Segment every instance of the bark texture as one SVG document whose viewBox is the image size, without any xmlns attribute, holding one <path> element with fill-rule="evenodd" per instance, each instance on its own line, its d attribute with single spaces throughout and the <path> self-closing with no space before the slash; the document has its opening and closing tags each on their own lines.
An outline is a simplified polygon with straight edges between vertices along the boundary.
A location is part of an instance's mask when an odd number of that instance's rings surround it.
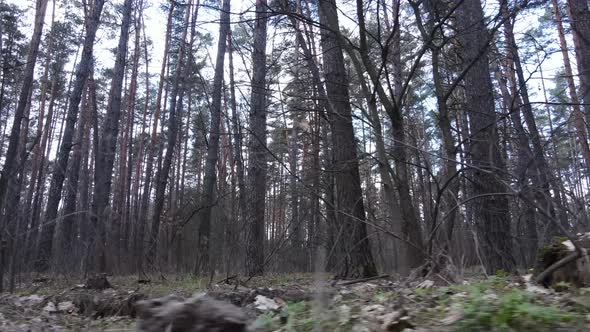
<svg viewBox="0 0 590 332">
<path fill-rule="evenodd" d="M 66 115 L 65 124 L 63 135 L 52 174 L 44 220 L 37 256 L 36 266 L 38 271 L 45 271 L 49 266 L 49 262 L 51 258 L 56 219 L 71 150 L 73 145 L 73 140 L 75 132 L 75 127 L 78 117 L 80 104 L 85 84 L 92 70 L 93 64 L 93 51 L 96 34 L 105 0 L 96 0 L 93 5 L 89 8 L 85 22 L 85 34 L 80 62 L 76 70 L 75 77 L 68 102 L 68 110 Z"/>
<path fill-rule="evenodd" d="M 514 271 L 516 266 L 513 257 L 507 196 L 505 195 L 506 189 L 502 182 L 502 178 L 506 172 L 500 151 L 492 83 L 488 59 L 488 51 L 481 54 L 483 49 L 488 47 L 490 37 L 486 28 L 480 0 L 464 0 L 458 9 L 457 25 L 459 30 L 458 34 L 465 67 L 471 65 L 464 79 L 466 101 L 465 105 L 470 127 L 470 133 L 469 154 L 472 162 L 471 166 L 472 196 L 476 197 L 473 204 L 477 236 L 486 271 L 495 274 L 497 270 Z"/>
<path fill-rule="evenodd" d="M 92 225 L 90 242 L 91 248 L 89 267 L 94 272 L 104 272 L 106 268 L 105 245 L 105 236 L 106 226 L 109 221 L 109 200 L 112 184 L 112 172 L 115 158 L 121 112 L 122 89 L 127 57 L 127 48 L 131 18 L 133 0 L 124 0 L 121 30 L 117 50 L 107 108 L 107 112 L 102 125 L 100 138 L 95 163 L 95 176 L 94 197 L 92 205 Z"/>
<path fill-rule="evenodd" d="M 580 96 L 584 103 L 586 127 L 590 129 L 590 6 L 587 0 L 567 0 L 573 39 L 580 82 Z"/>
<path fill-rule="evenodd" d="M 333 112 L 329 113 L 333 159 L 332 169 L 335 182 L 335 203 L 336 223 L 332 228 L 335 248 L 333 252 L 338 253 L 335 266 L 337 276 L 344 278 L 367 277 L 375 276 L 377 273 L 367 236 L 367 229 L 365 221 L 365 212 L 362 193 L 354 132 L 346 72 L 339 34 L 338 16 L 334 0 L 319 0 L 320 23 L 327 28 L 321 29 L 321 44 L 323 52 L 323 60 L 326 85 L 326 93 L 332 105 Z"/>
<path fill-rule="evenodd" d="M 251 191 L 251 198 L 247 212 L 246 223 L 247 227 L 246 272 L 251 276 L 262 273 L 264 266 L 264 241 L 265 237 L 264 230 L 266 186 L 267 162 L 266 137 L 266 121 L 267 117 L 266 102 L 266 53 L 267 23 L 268 17 L 266 0 L 256 0 L 256 20 L 254 34 L 254 47 L 252 57 L 252 78 L 251 85 L 252 91 L 250 105 L 250 123 L 251 131 L 248 148 L 250 158 L 248 170 L 249 187 Z"/>
</svg>

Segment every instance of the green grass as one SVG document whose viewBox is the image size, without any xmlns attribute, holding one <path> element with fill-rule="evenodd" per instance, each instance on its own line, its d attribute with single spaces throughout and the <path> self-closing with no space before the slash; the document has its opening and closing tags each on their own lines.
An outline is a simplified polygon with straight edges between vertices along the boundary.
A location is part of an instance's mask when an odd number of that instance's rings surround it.
<svg viewBox="0 0 590 332">
<path fill-rule="evenodd" d="M 520 289 L 513 289 L 505 292 L 491 293 L 482 292 L 480 288 L 474 287 L 472 292 L 468 296 L 460 305 L 464 315 L 457 327 L 457 331 L 536 331 L 559 326 L 565 323 L 570 323 L 582 319 L 578 314 L 571 312 L 564 312 L 557 307 L 536 302 L 533 295 Z M 485 296 L 488 294 L 496 294 L 493 296 Z"/>
</svg>

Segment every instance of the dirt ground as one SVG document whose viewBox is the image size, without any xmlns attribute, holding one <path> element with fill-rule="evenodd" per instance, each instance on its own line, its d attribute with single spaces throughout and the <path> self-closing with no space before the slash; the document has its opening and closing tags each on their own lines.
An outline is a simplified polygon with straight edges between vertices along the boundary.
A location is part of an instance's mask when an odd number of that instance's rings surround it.
<svg viewBox="0 0 590 332">
<path fill-rule="evenodd" d="M 488 278 L 472 277 L 455 284 L 449 284 L 442 280 L 419 280 L 407 282 L 388 277 L 365 281 L 332 282 L 327 277 L 310 274 L 269 275 L 243 283 L 236 278 L 212 283 L 190 276 L 152 277 L 149 283 L 138 283 L 135 277 L 109 277 L 112 288 L 101 290 L 91 290 L 71 280 L 51 278 L 43 282 L 25 284 L 13 294 L 0 294 L 0 331 L 136 331 L 137 301 L 174 294 L 187 298 L 196 293 L 205 293 L 213 298 L 234 304 L 250 318 L 249 328 L 256 331 L 393 331 L 590 331 L 590 289 L 582 288 L 577 289 L 565 283 L 553 289 L 540 288 L 519 277 L 495 276 Z"/>
</svg>

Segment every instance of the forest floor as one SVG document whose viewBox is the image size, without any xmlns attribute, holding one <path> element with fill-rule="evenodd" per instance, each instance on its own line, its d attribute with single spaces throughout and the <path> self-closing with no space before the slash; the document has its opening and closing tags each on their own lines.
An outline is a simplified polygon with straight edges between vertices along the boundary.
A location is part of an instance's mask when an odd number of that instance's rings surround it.
<svg viewBox="0 0 590 332">
<path fill-rule="evenodd" d="M 319 287 L 318 275 L 306 274 L 287 274 L 256 278 L 236 287 L 224 281 L 208 286 L 203 280 L 188 276 L 154 278 L 148 283 L 138 284 L 136 278 L 108 277 L 114 288 L 101 291 L 90 290 L 66 280 L 47 280 L 19 288 L 17 293 L 0 295 L 0 331 L 133 331 L 135 327 L 135 311 L 133 303 L 140 299 L 158 297 L 173 293 L 186 297 L 198 292 L 205 292 L 214 298 L 230 302 L 241 307 L 251 319 L 257 331 L 311 331 L 319 327 L 324 331 L 442 331 L 590 331 L 590 288 L 575 288 L 565 283 L 558 284 L 555 290 L 534 286 L 520 277 L 500 276 L 467 278 L 460 284 L 451 284 L 429 280 L 402 282 L 387 278 L 368 281 L 324 283 Z"/>
</svg>

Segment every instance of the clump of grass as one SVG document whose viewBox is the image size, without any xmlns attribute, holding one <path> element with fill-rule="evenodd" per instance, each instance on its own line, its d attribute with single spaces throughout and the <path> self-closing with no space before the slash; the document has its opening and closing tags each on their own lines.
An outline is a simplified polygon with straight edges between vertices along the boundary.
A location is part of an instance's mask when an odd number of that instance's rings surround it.
<svg viewBox="0 0 590 332">
<path fill-rule="evenodd" d="M 561 281 L 556 283 L 551 287 L 557 292 L 566 292 L 572 289 L 573 287 L 573 285 L 571 283 L 563 281 Z"/>
<path fill-rule="evenodd" d="M 389 300 L 394 296 L 394 293 L 390 292 L 380 291 L 376 291 L 372 296 L 372 300 L 377 303 L 384 303 Z"/>
<path fill-rule="evenodd" d="M 458 284 L 438 289 L 437 308 L 442 308 L 446 315 L 448 315 L 448 308 L 452 307 L 454 311 L 460 312 L 462 319 L 453 325 L 457 331 L 541 331 L 565 325 L 575 325 L 583 321 L 583 314 L 572 310 L 566 311 L 556 305 L 549 305 L 543 302 L 538 296 L 525 290 L 511 286 L 509 280 L 501 273 L 480 281 L 469 284 Z"/>
<path fill-rule="evenodd" d="M 296 331 L 311 331 L 315 323 L 309 303 L 304 301 L 289 303 L 279 312 L 267 312 L 258 318 L 258 326 L 265 330 Z"/>
</svg>

